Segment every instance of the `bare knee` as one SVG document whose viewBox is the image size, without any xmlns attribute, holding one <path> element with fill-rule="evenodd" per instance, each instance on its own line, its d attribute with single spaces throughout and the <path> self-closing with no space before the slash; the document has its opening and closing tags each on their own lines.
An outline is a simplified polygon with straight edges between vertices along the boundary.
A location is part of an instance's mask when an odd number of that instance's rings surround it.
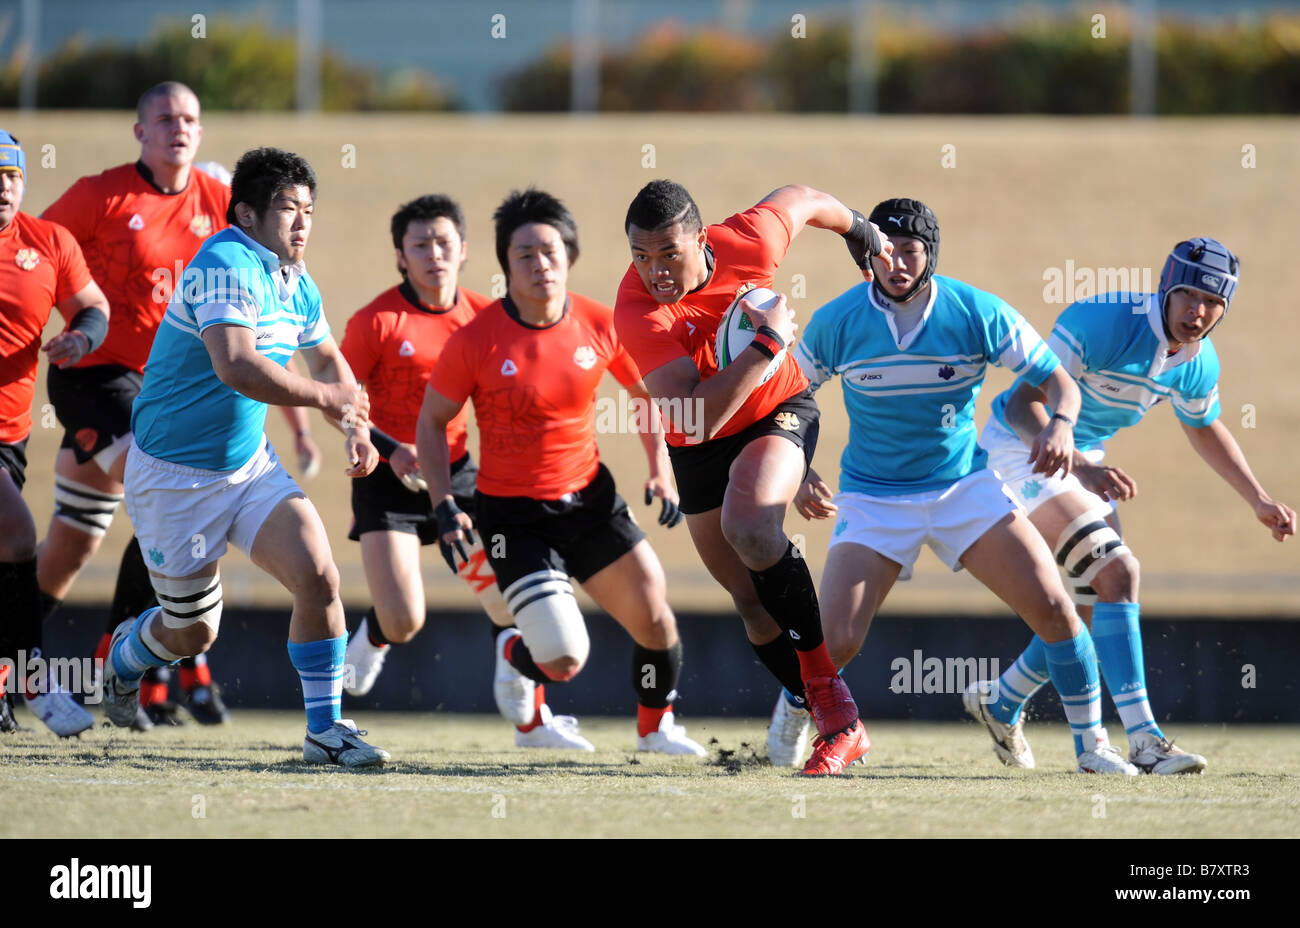
<svg viewBox="0 0 1300 928">
<path fill-rule="evenodd" d="M 754 565 L 769 566 L 779 560 L 785 552 L 788 543 L 780 524 L 772 524 L 766 519 L 749 514 L 737 515 L 729 514 L 724 507 L 721 523 L 722 533 L 727 542 L 750 569 L 757 569 Z"/>
<path fill-rule="evenodd" d="M 538 667 L 551 679 L 560 682 L 566 682 L 576 676 L 583 666 L 583 660 L 573 656 L 565 655 L 549 661 L 537 662 Z"/>
<path fill-rule="evenodd" d="M 1102 601 L 1111 602 L 1136 602 L 1140 576 L 1140 566 L 1137 558 L 1130 555 L 1124 555 L 1108 564 L 1093 580 L 1091 585 Z"/>
<path fill-rule="evenodd" d="M 404 609 L 393 611 L 384 611 L 376 608 L 376 616 L 384 636 L 391 644 L 404 644 L 410 641 L 423 627 L 425 620 L 425 615 Z"/>
<path fill-rule="evenodd" d="M 1048 593 L 1036 615 L 1030 623 L 1037 634 L 1046 641 L 1053 642 L 1066 640 L 1074 637 L 1081 629 L 1081 622 L 1071 600 L 1064 590 L 1058 591 L 1053 590 Z M 1027 621 L 1032 617 L 1026 616 Z"/>
<path fill-rule="evenodd" d="M 159 622 L 153 628 L 154 635 L 162 645 L 175 654 L 183 656 L 194 656 L 207 652 L 216 639 L 218 633 L 204 622 L 196 622 L 183 628 L 173 628 L 164 626 Z"/>
<path fill-rule="evenodd" d="M 306 573 L 300 577 L 292 591 L 296 605 L 315 611 L 327 609 L 338 598 L 340 580 L 337 568 L 332 562 L 326 562 L 317 569 Z"/>
</svg>

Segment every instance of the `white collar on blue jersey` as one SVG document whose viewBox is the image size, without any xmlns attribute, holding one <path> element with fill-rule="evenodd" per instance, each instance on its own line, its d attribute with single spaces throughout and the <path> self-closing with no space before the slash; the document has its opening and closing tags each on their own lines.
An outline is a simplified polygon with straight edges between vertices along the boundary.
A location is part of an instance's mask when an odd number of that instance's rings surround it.
<svg viewBox="0 0 1300 928">
<path fill-rule="evenodd" d="M 929 318 L 937 297 L 938 282 L 932 274 L 929 284 L 930 288 L 928 300 L 919 319 L 906 335 L 900 339 L 897 326 L 896 315 L 899 311 L 894 304 L 878 296 L 878 288 L 873 284 L 868 284 L 868 301 L 871 306 L 883 313 L 892 336 L 899 350 L 907 350 L 919 335 Z"/>
<path fill-rule="evenodd" d="M 1168 354 L 1168 338 L 1165 333 L 1163 319 L 1163 309 L 1158 294 L 1146 294 L 1148 306 L 1145 314 L 1149 325 L 1159 341 L 1148 376 L 1153 377 L 1157 374 L 1192 360 L 1200 352 L 1201 344 L 1200 340 L 1184 346 L 1173 356 Z"/>
</svg>

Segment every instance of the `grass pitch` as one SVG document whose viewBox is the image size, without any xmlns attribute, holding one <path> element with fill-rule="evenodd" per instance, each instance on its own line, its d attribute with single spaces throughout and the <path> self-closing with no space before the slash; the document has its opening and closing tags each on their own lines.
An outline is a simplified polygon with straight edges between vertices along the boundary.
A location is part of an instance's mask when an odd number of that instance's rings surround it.
<svg viewBox="0 0 1300 928">
<path fill-rule="evenodd" d="M 511 726 L 494 717 L 371 712 L 358 720 L 395 759 L 382 771 L 343 771 L 301 762 L 302 714 L 294 712 L 245 711 L 220 730 L 190 726 L 137 735 L 101 726 L 72 741 L 58 741 L 27 713 L 19 714 L 28 731 L 0 738 L 0 837 L 258 837 L 291 836 L 347 837 L 490 836 L 822 837 L 826 836 L 1279 837 L 1300 835 L 1300 742 L 1294 727 L 1178 726 L 1180 741 L 1211 760 L 1208 774 L 1197 777 L 1093 777 L 1075 774 L 1064 724 L 1029 724 L 1039 770 L 1009 770 L 997 764 L 983 730 L 972 724 L 877 723 L 869 726 L 874 745 L 868 764 L 835 779 L 807 780 L 766 765 L 763 719 L 685 719 L 691 735 L 713 751 L 708 760 L 636 755 L 631 719 L 583 718 L 583 731 L 599 748 L 594 754 L 514 749 Z"/>
</svg>

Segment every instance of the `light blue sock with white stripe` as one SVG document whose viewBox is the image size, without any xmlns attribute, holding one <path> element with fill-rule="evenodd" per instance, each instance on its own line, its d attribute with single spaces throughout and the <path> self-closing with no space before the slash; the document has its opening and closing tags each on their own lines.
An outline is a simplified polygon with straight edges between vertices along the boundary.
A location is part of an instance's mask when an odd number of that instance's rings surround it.
<svg viewBox="0 0 1300 928">
<path fill-rule="evenodd" d="M 1099 741 L 1105 743 L 1105 734 L 1101 726 L 1100 681 L 1094 646 L 1088 628 L 1081 627 L 1078 636 L 1059 642 L 1044 644 L 1051 679 L 1059 694 L 1072 732 L 1076 755 L 1095 749 Z"/>
<path fill-rule="evenodd" d="M 1140 605 L 1136 603 L 1097 602 L 1093 608 L 1092 634 L 1102 675 L 1115 703 L 1128 736 L 1144 731 L 1163 738 L 1163 734 L 1155 720 L 1148 701 L 1144 670 L 1144 662 L 1139 621 Z"/>
<path fill-rule="evenodd" d="M 309 732 L 320 733 L 329 729 L 342 716 L 340 711 L 347 638 L 346 634 L 333 638 L 303 643 L 288 642 L 288 649 L 291 661 L 300 676 Z"/>
<path fill-rule="evenodd" d="M 119 640 L 108 656 L 119 679 L 129 682 L 139 680 L 149 669 L 171 666 L 179 662 L 180 658 L 173 655 L 166 657 L 160 656 L 148 647 L 142 639 L 140 631 L 162 611 L 158 606 L 143 611 L 137 619 L 130 633 Z"/>
<path fill-rule="evenodd" d="M 1031 697 L 1050 680 L 1048 661 L 1044 643 L 1036 634 L 1026 649 L 998 680 L 998 699 L 988 707 L 994 717 L 1005 724 L 1014 725 L 1019 719 L 1023 709 Z"/>
</svg>

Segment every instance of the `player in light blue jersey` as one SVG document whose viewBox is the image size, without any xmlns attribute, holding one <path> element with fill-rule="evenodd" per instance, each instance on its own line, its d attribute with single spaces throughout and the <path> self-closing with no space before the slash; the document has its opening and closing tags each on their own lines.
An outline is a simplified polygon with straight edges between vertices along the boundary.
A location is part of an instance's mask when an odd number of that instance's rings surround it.
<svg viewBox="0 0 1300 928">
<path fill-rule="evenodd" d="M 316 177 L 301 157 L 269 147 L 247 152 L 236 165 L 227 217 L 231 227 L 208 239 L 186 269 L 155 338 L 132 415 L 133 440 L 125 472 L 126 502 L 160 604 L 117 626 L 103 672 L 107 715 L 117 726 L 131 725 L 137 708 L 139 680 L 146 670 L 206 651 L 216 638 L 221 612 L 219 561 L 229 541 L 294 595 L 287 650 L 300 677 L 307 717 L 304 761 L 353 767 L 384 764 L 389 754 L 362 741 L 355 723 L 339 719 L 346 635 L 337 569 L 318 513 L 279 462 L 264 433 L 267 404 L 313 407 L 344 423 L 351 477 L 368 474 L 379 460 L 365 426 L 369 403 L 331 335 L 322 312 L 320 294 L 302 262 L 311 227 Z M 302 351 L 312 379 L 294 374 L 286 365 L 294 351 Z"/>
<path fill-rule="evenodd" d="M 927 544 L 952 570 L 967 569 L 1015 611 L 1045 640 L 1052 680 L 1062 692 L 1080 772 L 1138 774 L 1109 744 L 1101 724 L 1100 685 L 1092 638 L 1073 608 L 1044 542 L 1005 491 L 977 443 L 972 411 L 989 363 L 1007 367 L 1047 393 L 1058 412 L 1037 437 L 1044 459 L 1067 468 L 1074 448 L 1070 428 L 1079 407 L 1079 390 L 1032 328 L 1003 300 L 956 280 L 936 275 L 940 232 L 933 212 L 918 200 L 896 199 L 880 203 L 869 218 L 894 241 L 893 259 L 874 258 L 875 282 L 854 287 L 816 311 L 794 353 L 814 388 L 839 375 L 850 422 L 850 440 L 842 455 L 839 492 L 831 500 L 828 486 L 812 471 L 795 502 L 804 517 L 836 519 L 820 592 L 825 640 L 839 668 L 859 652 L 873 617 L 896 580 L 908 580 L 921 546 Z"/>
<path fill-rule="evenodd" d="M 1153 406 L 1168 400 L 1196 452 L 1250 504 L 1256 516 L 1280 542 L 1296 531 L 1296 512 L 1270 498 L 1254 478 L 1242 452 L 1219 417 L 1218 360 L 1208 334 L 1225 316 L 1237 286 L 1238 260 L 1215 239 L 1199 238 L 1178 243 L 1165 263 L 1157 294 L 1108 293 L 1072 304 L 1060 316 L 1048 342 L 1081 387 L 1082 407 L 1076 428 L 1073 466 L 1064 475 L 1029 451 L 1032 438 L 1051 414 L 1050 399 L 1024 378 L 993 401 L 994 414 L 981 435 L 981 445 L 1066 572 L 1081 613 L 1090 624 L 1103 676 L 1128 734 L 1131 762 L 1148 774 L 1200 773 L 1207 760 L 1173 745 L 1155 721 L 1147 696 L 1139 621 L 1139 562 L 1121 540 L 1116 502 L 1134 497 L 1137 485 L 1122 469 L 1103 463 L 1104 443 L 1120 429 L 1136 425 Z M 1048 678 L 1038 638 L 1000 678 L 996 703 L 981 702 L 978 697 L 988 685 L 972 687 L 966 697 L 967 710 L 989 729 L 999 758 L 1008 766 L 1033 767 L 1033 755 L 1023 737 L 1022 708 Z"/>
</svg>

